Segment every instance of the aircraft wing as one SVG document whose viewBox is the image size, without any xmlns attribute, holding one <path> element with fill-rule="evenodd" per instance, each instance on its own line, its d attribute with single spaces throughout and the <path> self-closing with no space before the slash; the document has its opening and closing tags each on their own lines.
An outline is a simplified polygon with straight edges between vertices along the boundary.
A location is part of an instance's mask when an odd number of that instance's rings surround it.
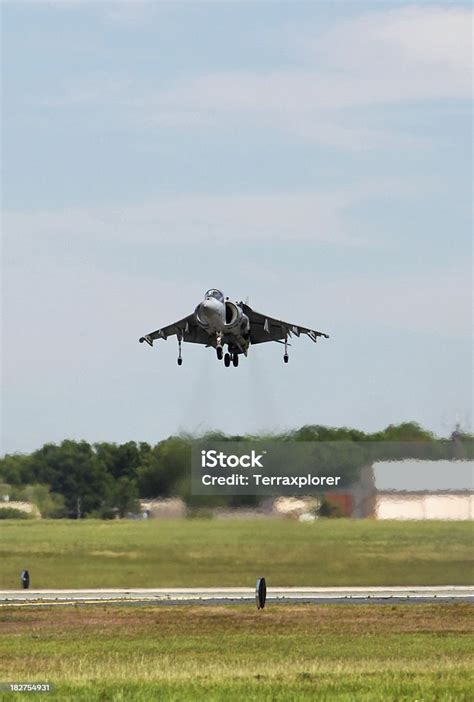
<svg viewBox="0 0 474 702">
<path fill-rule="evenodd" d="M 273 318 L 255 311 L 247 305 L 245 303 L 242 307 L 245 314 L 248 316 L 250 324 L 250 344 L 255 344 L 264 343 L 270 341 L 280 341 L 284 340 L 286 336 L 290 337 L 294 335 L 298 337 L 302 334 L 307 335 L 312 341 L 316 342 L 318 337 L 330 338 L 325 333 Z"/>
<path fill-rule="evenodd" d="M 197 325 L 194 313 L 174 323 L 145 335 L 139 339 L 140 343 L 144 341 L 151 346 L 153 346 L 153 342 L 158 339 L 166 339 L 170 336 L 176 335 L 182 341 L 207 345 L 209 342 L 209 335 Z"/>
</svg>

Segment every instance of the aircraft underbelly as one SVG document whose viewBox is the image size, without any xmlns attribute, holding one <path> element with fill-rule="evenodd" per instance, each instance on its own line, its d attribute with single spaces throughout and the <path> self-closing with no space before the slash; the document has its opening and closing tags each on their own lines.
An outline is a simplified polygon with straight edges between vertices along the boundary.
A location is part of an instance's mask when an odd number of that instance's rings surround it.
<svg viewBox="0 0 474 702">
<path fill-rule="evenodd" d="M 221 317 L 216 315 L 217 316 L 208 316 L 208 325 L 206 329 L 210 334 L 215 334 L 222 331 L 224 325 L 223 325 Z"/>
<path fill-rule="evenodd" d="M 228 344 L 230 349 L 240 352 L 240 351 L 246 353 L 248 349 L 249 343 L 249 339 L 244 337 L 238 329 L 230 330 L 224 334 L 224 343 Z"/>
</svg>

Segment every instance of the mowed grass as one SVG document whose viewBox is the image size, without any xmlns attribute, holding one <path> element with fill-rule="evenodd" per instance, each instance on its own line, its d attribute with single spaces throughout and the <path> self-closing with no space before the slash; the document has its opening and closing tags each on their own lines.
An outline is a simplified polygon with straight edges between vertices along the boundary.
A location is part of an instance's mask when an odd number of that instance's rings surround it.
<svg viewBox="0 0 474 702">
<path fill-rule="evenodd" d="M 273 605 L 260 612 L 249 606 L 116 607 L 112 606 L 0 607 L 0 680 L 21 682 L 40 681 L 53 683 L 57 688 L 46 696 L 49 700 L 144 702 L 150 700 L 205 700 L 248 701 L 329 700 L 337 702 L 371 701 L 465 702 L 473 700 L 473 606 L 468 604 L 438 605 L 354 605 Z M 4 694 L 0 699 L 12 699 L 14 695 Z"/>
<path fill-rule="evenodd" d="M 473 580 L 473 525 L 469 522 L 391 522 L 336 520 L 320 520 L 313 523 L 303 523 L 287 520 L 240 520 L 68 521 L 32 521 L 0 521 L 0 589 L 18 588 L 20 571 L 25 568 L 30 571 L 32 589 L 51 588 L 214 586 L 253 586 L 257 577 L 264 574 L 270 586 L 413 585 L 471 584 Z"/>
</svg>

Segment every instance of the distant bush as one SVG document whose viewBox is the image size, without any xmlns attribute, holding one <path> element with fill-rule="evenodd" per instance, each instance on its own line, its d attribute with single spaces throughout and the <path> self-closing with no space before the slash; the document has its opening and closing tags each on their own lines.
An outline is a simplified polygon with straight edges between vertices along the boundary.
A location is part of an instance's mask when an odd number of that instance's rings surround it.
<svg viewBox="0 0 474 702">
<path fill-rule="evenodd" d="M 12 493 L 11 499 L 29 502 L 34 504 L 38 509 L 43 518 L 59 518 L 67 516 L 65 508 L 65 501 L 63 495 L 52 493 L 49 486 L 44 484 L 30 484 L 21 488 L 17 486 Z"/>
<path fill-rule="evenodd" d="M 117 518 L 118 514 L 116 509 L 107 506 L 103 506 L 105 507 L 93 511 L 87 514 L 85 518 L 95 519 L 112 520 Z"/>
<path fill-rule="evenodd" d="M 33 515 L 24 511 L 20 510 L 10 507 L 0 507 L 0 520 L 11 519 L 18 519 L 22 520 L 29 519 L 33 518 Z"/>
<path fill-rule="evenodd" d="M 253 495 L 192 495 L 189 471 L 192 441 L 252 441 L 311 442 L 319 447 L 322 462 L 329 475 L 339 475 L 350 484 L 357 478 L 359 469 L 375 460 L 397 460 L 408 456 L 438 459 L 467 458 L 474 455 L 474 436 L 456 430 L 450 439 L 440 439 L 414 422 L 406 422 L 390 426 L 379 432 L 369 435 L 357 429 L 310 425 L 281 434 L 230 436 L 214 432 L 199 436 L 184 435 L 172 436 L 153 445 L 131 441 L 121 444 L 102 442 L 91 445 L 85 441 L 64 440 L 60 445 L 48 444 L 28 455 L 13 454 L 0 457 L 0 497 L 9 496 L 10 501 L 25 501 L 35 504 L 44 519 L 92 517 L 110 519 L 140 512 L 139 499 L 180 497 L 191 511 L 191 516 L 201 508 L 212 510 L 217 508 L 232 509 L 242 507 L 251 508 L 260 504 L 263 498 Z M 336 508 L 324 505 L 320 516 L 341 516 Z M 335 449 L 329 452 L 325 442 L 334 442 Z"/>
<path fill-rule="evenodd" d="M 212 509 L 204 507 L 193 507 L 188 509 L 187 514 L 187 518 L 192 519 L 213 519 L 214 515 Z"/>
<path fill-rule="evenodd" d="M 339 504 L 324 497 L 319 507 L 317 512 L 317 516 L 321 517 L 332 518 L 339 518 L 343 516 L 342 510 Z"/>
</svg>

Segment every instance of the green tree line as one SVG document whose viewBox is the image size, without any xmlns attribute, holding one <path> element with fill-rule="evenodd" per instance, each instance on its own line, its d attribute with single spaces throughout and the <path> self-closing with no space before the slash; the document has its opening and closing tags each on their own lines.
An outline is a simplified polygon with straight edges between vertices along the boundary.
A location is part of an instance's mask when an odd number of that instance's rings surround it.
<svg viewBox="0 0 474 702">
<path fill-rule="evenodd" d="M 252 496 L 209 497 L 192 495 L 190 481 L 191 445 L 195 437 L 181 435 L 167 438 L 154 445 L 144 442 L 131 441 L 121 444 L 105 442 L 90 444 L 85 441 L 64 440 L 61 444 L 47 444 L 29 454 L 8 454 L 0 459 L 0 496 L 8 494 L 11 500 L 26 500 L 36 504 L 42 515 L 49 518 L 122 517 L 128 513 L 139 511 L 138 498 L 150 498 L 179 496 L 191 507 L 256 505 L 259 498 Z M 257 441 L 270 440 L 287 441 L 388 442 L 392 445 L 403 446 L 405 442 L 429 442 L 436 457 L 456 457 L 456 451 L 466 451 L 463 447 L 472 445 L 472 437 L 456 432 L 450 440 L 440 439 L 413 422 L 391 425 L 382 431 L 370 434 L 352 428 L 334 428 L 316 425 L 306 426 L 286 434 L 250 436 L 231 436 L 215 433 L 199 437 L 199 441 Z"/>
</svg>

